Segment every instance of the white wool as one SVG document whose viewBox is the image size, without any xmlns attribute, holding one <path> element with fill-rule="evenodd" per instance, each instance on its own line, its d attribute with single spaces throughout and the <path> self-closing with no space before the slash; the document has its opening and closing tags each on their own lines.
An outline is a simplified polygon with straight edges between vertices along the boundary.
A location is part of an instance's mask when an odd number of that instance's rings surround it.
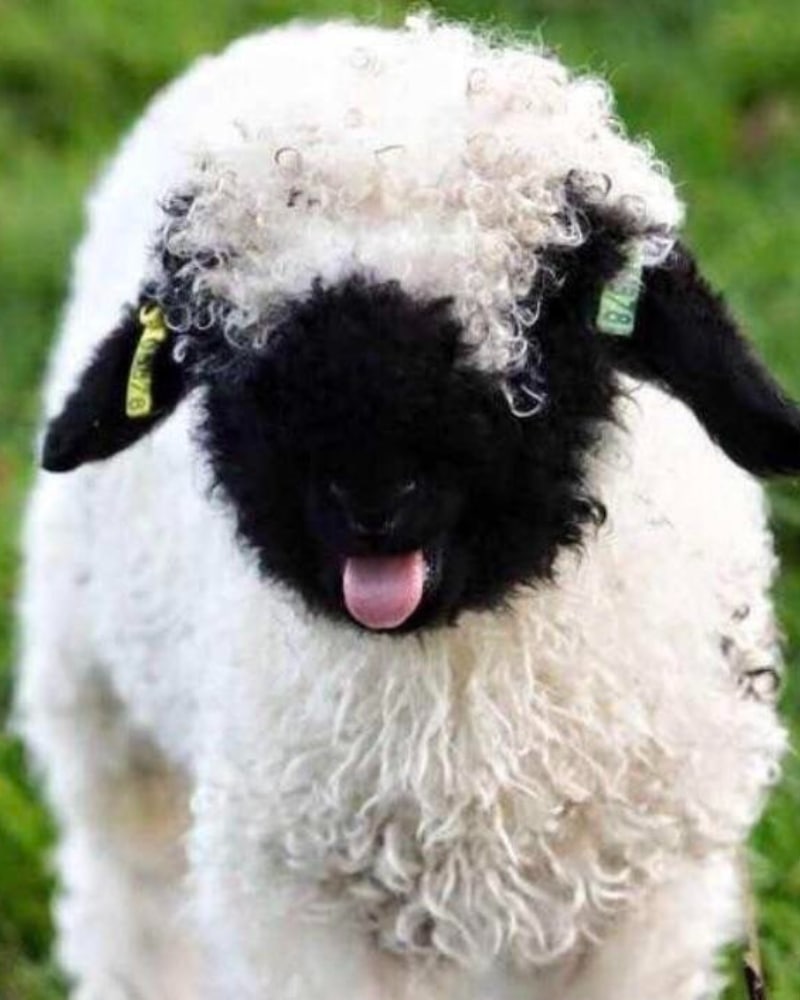
<svg viewBox="0 0 800 1000">
<path fill-rule="evenodd" d="M 761 487 L 724 456 L 686 407 L 656 388 L 624 381 L 618 411 L 591 460 L 590 485 L 610 514 L 580 553 L 563 553 L 553 582 L 519 592 L 505 613 L 466 614 L 457 626 L 406 638 L 367 634 L 307 613 L 293 594 L 263 579 L 235 537 L 232 511 L 209 491 L 209 471 L 192 433 L 199 411 L 192 397 L 154 433 L 112 460 L 60 477 L 39 475 L 28 516 L 19 715 L 63 829 L 59 919 L 62 961 L 79 982 L 79 1000 L 199 1000 L 621 1000 L 702 1000 L 719 988 L 713 955 L 739 932 L 742 906 L 733 863 L 776 774 L 786 738 L 770 703 L 747 687 L 747 670 L 780 663 L 769 591 L 775 564 Z M 503 369 L 516 352 L 510 303 L 544 248 L 582 240 L 576 219 L 559 220 L 565 178 L 572 169 L 609 175 L 608 203 L 637 214 L 636 231 L 672 233 L 681 215 L 673 190 L 647 149 L 621 137 L 603 83 L 570 77 L 558 62 L 530 47 L 492 47 L 468 30 L 420 20 L 397 32 L 343 25 L 298 26 L 255 36 L 198 65 L 154 102 L 97 190 L 47 394 L 51 413 L 144 278 L 159 280 L 153 242 L 165 219 L 156 199 L 191 188 L 198 196 L 185 227 L 168 235 L 194 268 L 198 252 L 224 242 L 231 265 L 195 278 L 236 305 L 235 336 L 321 275 L 330 282 L 354 270 L 400 280 L 420 294 L 452 294 L 487 367 Z"/>
<path fill-rule="evenodd" d="M 495 47 L 469 30 L 411 18 L 404 32 L 354 30 L 349 27 L 297 28 L 248 40 L 233 48 L 202 84 L 210 90 L 208 135 L 186 188 L 196 199 L 187 220 L 169 230 L 166 244 L 196 269 L 197 284 L 235 304 L 234 324 L 247 327 L 266 320 L 263 336 L 285 298 L 303 296 L 317 276 L 332 284 L 354 271 L 402 281 L 406 288 L 424 296 L 452 296 L 481 366 L 503 370 L 515 366 L 530 319 L 515 304 L 528 293 L 544 247 L 575 246 L 583 239 L 580 221 L 564 197 L 567 177 L 577 176 L 600 189 L 611 185 L 604 203 L 630 215 L 635 230 L 660 229 L 648 245 L 650 263 L 662 258 L 681 213 L 674 190 L 647 146 L 626 140 L 612 114 L 610 90 L 599 80 L 571 76 L 559 62 L 535 47 Z M 230 252 L 229 264 L 209 272 L 195 256 L 208 248 Z M 230 89 L 246 93 L 233 122 L 228 109 Z"/>
<path fill-rule="evenodd" d="M 536 320 L 536 299 L 522 310 L 517 301 L 528 293 L 545 248 L 578 245 L 584 237 L 581 220 L 565 197 L 569 177 L 591 198 L 621 213 L 644 242 L 645 262 L 655 265 L 667 254 L 683 211 L 674 189 L 647 143 L 628 140 L 614 115 L 609 87 L 599 79 L 571 75 L 558 60 L 533 44 L 498 45 L 468 29 L 413 16 L 402 30 L 359 27 L 350 24 L 294 25 L 246 38 L 214 58 L 203 60 L 158 98 L 129 138 L 124 155 L 111 169 L 95 199 L 99 217 L 93 238 L 105 241 L 113 256 L 136 257 L 136 266 L 114 281 L 116 302 L 135 299 L 143 277 L 160 281 L 160 266 L 152 253 L 158 235 L 185 261 L 184 276 L 233 307 L 225 317 L 232 339 L 268 338 L 285 302 L 308 294 L 315 278 L 331 284 L 355 272 L 400 282 L 413 293 L 434 298 L 450 295 L 479 367 L 512 372 L 525 355 L 525 330 Z M 136 189 L 140 208 L 132 232 L 123 236 L 99 206 L 127 198 Z M 176 194 L 195 197 L 187 218 L 171 221 L 159 207 Z M 206 312 L 169 318 L 179 331 L 195 320 L 207 324 Z M 225 255 L 221 266 L 208 267 L 208 251 Z M 97 251 L 88 253 L 87 267 L 97 267 Z"/>
</svg>

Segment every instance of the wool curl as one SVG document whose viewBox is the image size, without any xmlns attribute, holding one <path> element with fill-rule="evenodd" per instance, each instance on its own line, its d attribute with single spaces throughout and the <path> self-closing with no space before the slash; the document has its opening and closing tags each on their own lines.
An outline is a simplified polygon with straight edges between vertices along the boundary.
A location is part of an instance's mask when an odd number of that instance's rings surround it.
<svg viewBox="0 0 800 1000">
<path fill-rule="evenodd" d="M 165 301 L 177 276 L 203 316 L 182 310 L 168 321 L 177 332 L 208 326 L 209 302 L 228 339 L 238 347 L 263 346 L 282 318 L 285 301 L 307 295 L 316 279 L 332 284 L 355 272 L 400 282 L 414 295 L 450 298 L 477 367 L 511 377 L 537 361 L 531 354 L 546 249 L 580 247 L 588 228 L 573 194 L 616 213 L 641 245 L 646 266 L 665 260 L 683 211 L 666 171 L 647 143 L 629 140 L 614 114 L 611 91 L 602 80 L 570 74 L 557 58 L 534 44 L 499 43 L 466 27 L 438 23 L 429 15 L 409 16 L 402 31 L 358 28 L 345 24 L 288 27 L 239 42 L 213 62 L 215 85 L 208 88 L 206 116 L 220 123 L 204 133 L 215 137 L 192 151 L 188 174 L 166 200 L 159 245 L 175 266 L 150 276 Z M 237 88 L 237 120 L 225 116 L 230 88 Z M 537 375 L 533 370 L 527 389 L 532 410 L 537 407 Z"/>
</svg>

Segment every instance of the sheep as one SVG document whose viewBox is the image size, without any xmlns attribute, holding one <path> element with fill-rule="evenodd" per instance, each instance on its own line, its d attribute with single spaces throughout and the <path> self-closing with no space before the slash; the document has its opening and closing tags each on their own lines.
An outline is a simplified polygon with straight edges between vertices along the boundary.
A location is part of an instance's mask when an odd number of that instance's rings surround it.
<svg viewBox="0 0 800 1000">
<path fill-rule="evenodd" d="M 772 703 L 781 654 L 769 589 L 777 568 L 759 477 L 800 470 L 800 416 L 758 362 L 680 237 L 684 206 L 652 148 L 625 135 L 604 81 L 575 75 L 540 47 L 419 16 L 392 30 L 345 23 L 295 24 L 254 35 L 197 64 L 153 101 L 96 187 L 46 388 L 42 462 L 26 518 L 18 720 L 60 825 L 59 957 L 81 1000 L 620 1000 L 700 1000 L 718 995 L 717 952 L 742 933 L 741 848 L 778 774 L 787 738 Z"/>
</svg>

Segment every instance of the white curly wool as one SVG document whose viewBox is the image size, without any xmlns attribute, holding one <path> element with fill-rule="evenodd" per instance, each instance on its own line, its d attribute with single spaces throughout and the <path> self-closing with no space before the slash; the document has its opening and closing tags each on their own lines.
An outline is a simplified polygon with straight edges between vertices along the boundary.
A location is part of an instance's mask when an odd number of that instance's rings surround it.
<svg viewBox="0 0 800 1000">
<path fill-rule="evenodd" d="M 207 291 L 234 306 L 225 319 L 232 337 L 268 336 L 286 299 L 306 296 L 315 277 L 331 284 L 354 272 L 400 280 L 408 291 L 429 297 L 452 296 L 479 367 L 511 371 L 523 358 L 525 328 L 536 321 L 535 300 L 522 310 L 516 303 L 529 292 L 543 247 L 574 246 L 583 240 L 580 220 L 565 197 L 567 177 L 629 218 L 630 231 L 642 233 L 646 264 L 658 263 L 668 251 L 683 212 L 674 189 L 648 145 L 627 140 L 613 114 L 610 90 L 601 80 L 571 75 L 559 61 L 534 46 L 496 46 L 468 29 L 412 16 L 402 32 L 337 23 L 316 26 L 294 25 L 241 40 L 217 58 L 203 60 L 154 102 L 94 197 L 92 236 L 77 264 L 80 285 L 105 261 L 97 251 L 99 242 L 122 265 L 107 294 L 113 309 L 136 296 L 143 277 L 159 280 L 159 265 L 150 255 L 155 234 L 162 231 L 167 247 L 185 259 L 184 272 L 199 292 Z M 172 222 L 159 207 L 176 194 L 195 198 L 187 218 Z M 81 320 L 81 338 L 98 324 L 97 305 Z M 107 205 L 128 202 L 136 191 L 137 218 Z M 185 329 L 197 316 L 170 316 L 174 329 Z M 81 352 L 70 339 L 68 368 Z M 221 266 L 208 267 L 209 252 L 223 256 Z M 117 317 L 101 311 L 106 330 Z M 126 217 L 125 235 L 116 227 Z"/>
<path fill-rule="evenodd" d="M 785 737 L 771 706 L 745 695 L 742 670 L 779 661 L 769 591 L 775 564 L 760 486 L 725 457 L 686 408 L 654 387 L 626 382 L 617 417 L 592 460 L 591 487 L 610 515 L 579 554 L 563 554 L 553 582 L 520 593 L 505 613 L 465 615 L 458 627 L 405 638 L 366 634 L 306 613 L 294 595 L 263 579 L 234 536 L 232 512 L 209 492 L 206 464 L 191 434 L 198 410 L 192 398 L 154 433 L 112 460 L 60 477 L 39 475 L 28 516 L 19 715 L 62 827 L 61 955 L 82 1000 L 698 1000 L 715 996 L 714 952 L 741 931 L 735 857 L 776 775 Z M 400 280 L 419 294 L 451 294 L 486 367 L 504 370 L 514 359 L 519 323 L 510 304 L 536 268 L 540 248 L 581 241 L 575 218 L 564 216 L 563 184 L 572 170 L 609 176 L 609 202 L 636 215 L 655 262 L 681 217 L 673 189 L 647 150 L 620 135 L 603 83 L 570 77 L 557 61 L 530 48 L 492 47 L 468 30 L 413 19 L 405 30 L 299 25 L 249 38 L 192 70 L 153 103 L 96 191 L 46 399 L 54 413 L 97 340 L 109 331 L 144 279 L 160 278 L 152 246 L 165 221 L 157 201 L 177 191 L 196 195 L 187 222 L 167 235 L 198 283 L 236 304 L 234 336 L 322 276 L 331 282 L 354 270 Z M 204 271 L 201 251 L 224 247 L 227 265 Z"/>
</svg>

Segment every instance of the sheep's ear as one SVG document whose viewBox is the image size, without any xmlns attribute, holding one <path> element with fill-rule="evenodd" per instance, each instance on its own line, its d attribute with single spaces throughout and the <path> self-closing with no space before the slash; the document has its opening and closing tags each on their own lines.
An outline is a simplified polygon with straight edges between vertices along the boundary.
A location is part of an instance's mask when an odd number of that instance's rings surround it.
<svg viewBox="0 0 800 1000">
<path fill-rule="evenodd" d="M 46 426 L 41 461 L 42 467 L 51 472 L 69 471 L 85 463 L 105 459 L 126 448 L 146 434 L 173 410 L 185 392 L 186 375 L 174 359 L 170 334 L 157 307 L 145 304 L 128 310 L 119 326 L 101 343 L 60 413 Z"/>
<path fill-rule="evenodd" d="M 738 464 L 759 475 L 800 473 L 800 411 L 784 394 L 739 331 L 721 297 L 715 294 L 700 274 L 692 255 L 679 243 L 662 266 L 644 270 L 638 297 L 626 300 L 623 283 L 619 329 L 614 329 L 614 290 L 603 292 L 596 325 L 607 333 L 607 346 L 621 366 L 658 382 L 690 406 L 720 447 Z M 625 307 L 631 306 L 630 329 L 625 329 Z"/>
</svg>

